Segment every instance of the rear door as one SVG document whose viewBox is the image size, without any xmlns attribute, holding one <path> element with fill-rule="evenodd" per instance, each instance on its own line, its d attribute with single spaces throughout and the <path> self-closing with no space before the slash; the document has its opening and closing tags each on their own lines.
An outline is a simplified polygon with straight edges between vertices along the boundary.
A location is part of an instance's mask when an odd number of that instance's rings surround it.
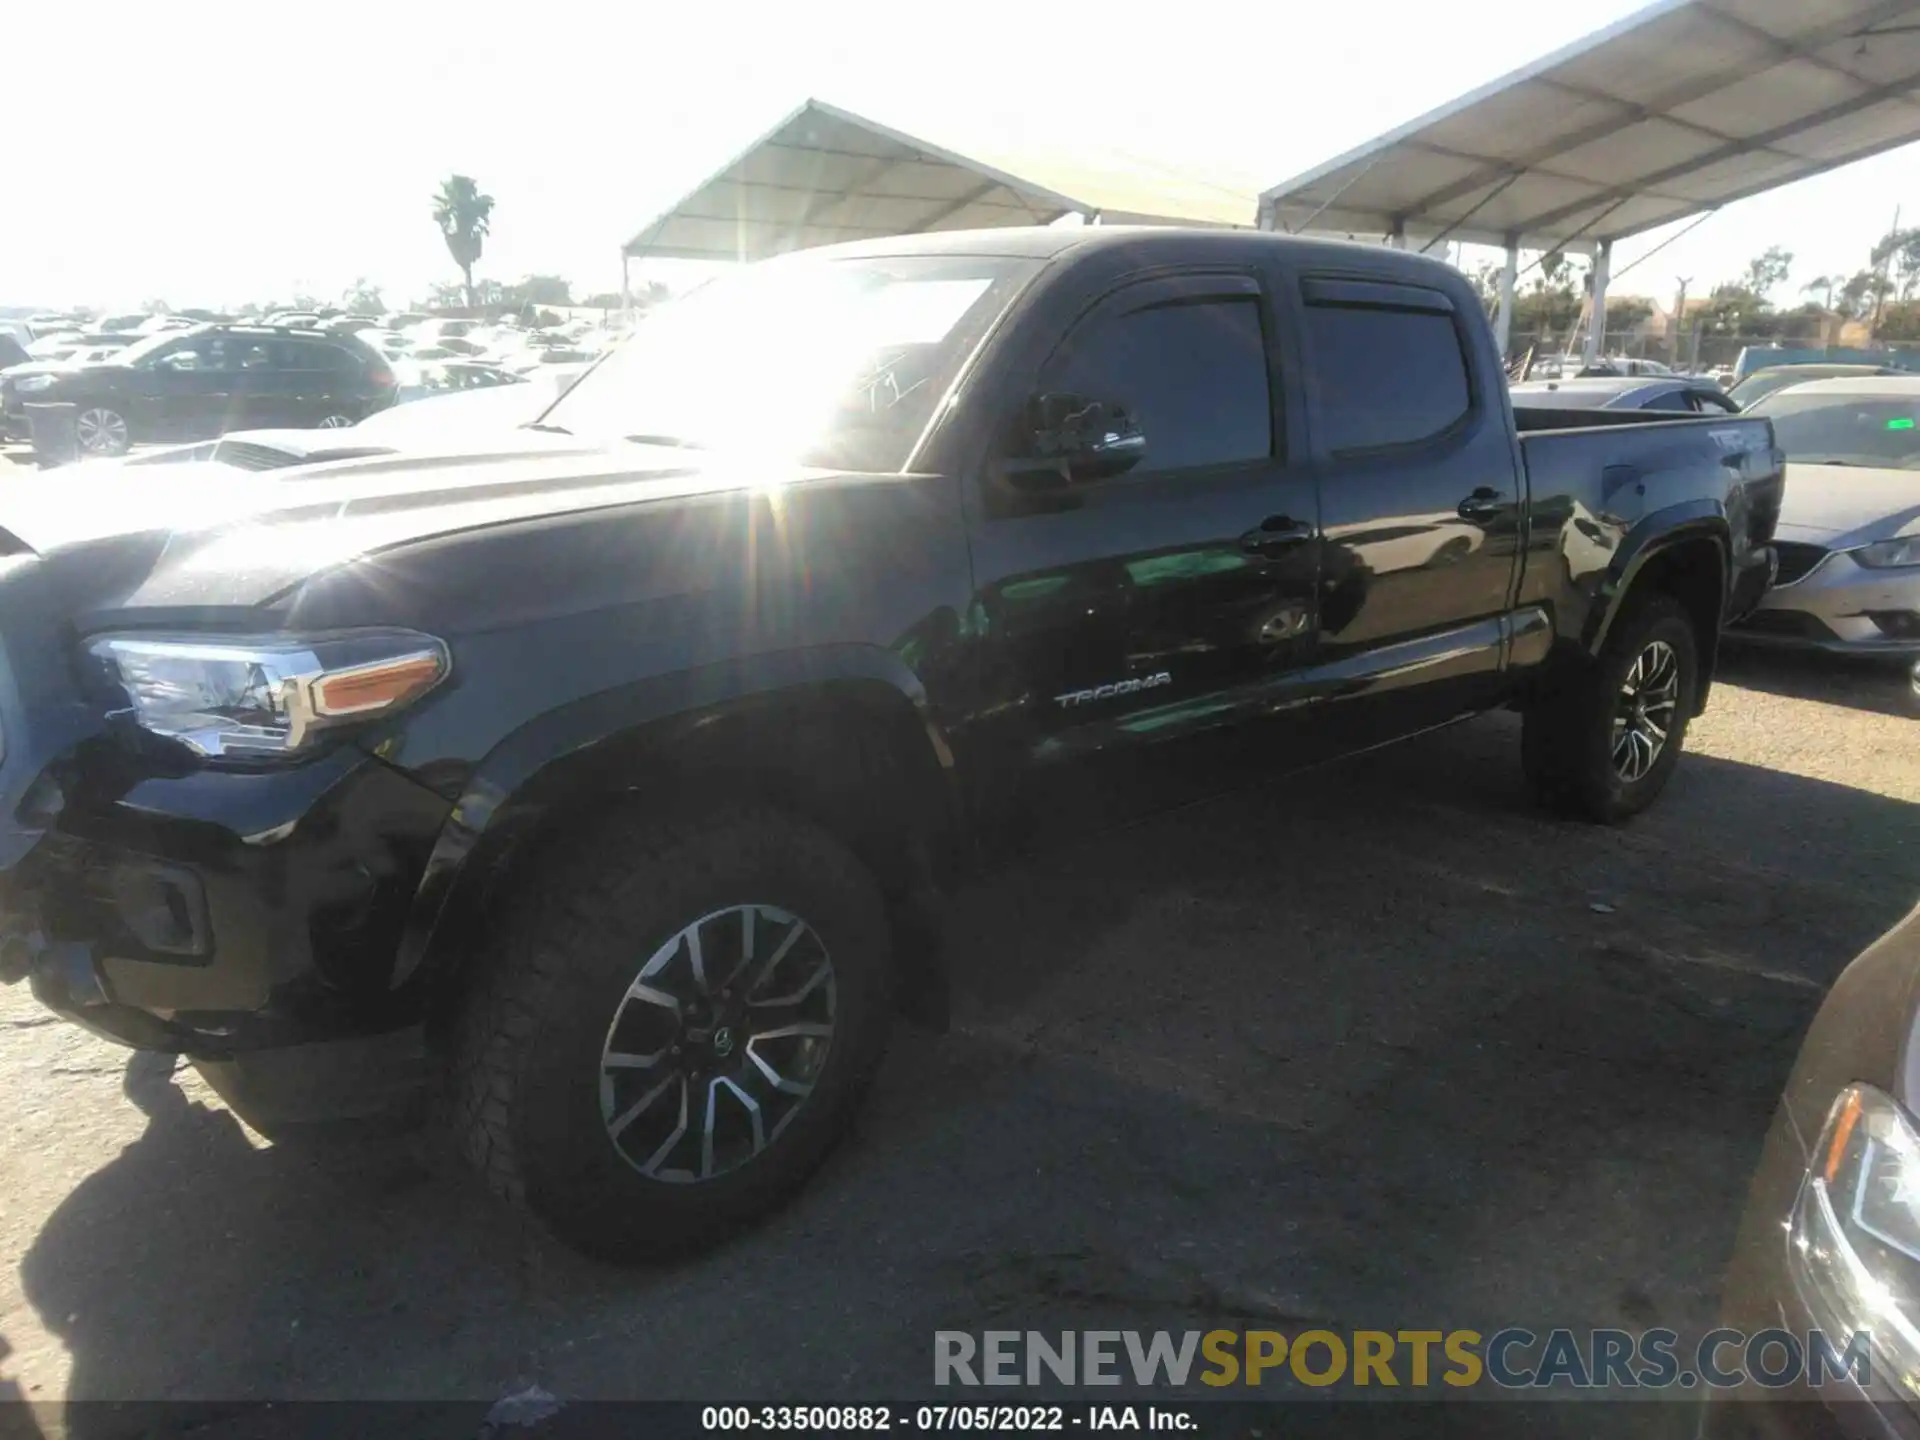
<svg viewBox="0 0 1920 1440">
<path fill-rule="evenodd" d="M 1278 378 L 1281 328 L 1257 275 L 1221 269 L 1119 284 L 1081 313 L 1022 388 L 1022 394 L 1072 394 L 1125 405 L 1145 436 L 1145 458 L 1122 476 L 1031 494 L 1008 488 L 988 467 L 971 518 L 987 768 L 1021 780 L 1012 812 L 1038 835 L 1138 814 L 1251 778 L 1214 743 L 1238 736 L 1241 759 L 1256 773 L 1285 763 L 1285 745 L 1247 737 L 1249 723 L 1284 709 L 1286 682 L 1311 656 L 1314 635 L 1316 514 L 1312 478 L 1287 458 L 1286 400 Z M 1014 428 L 1009 413 L 995 433 Z"/>
<path fill-rule="evenodd" d="M 224 430 L 270 428 L 282 423 L 278 418 L 283 408 L 280 371 L 281 365 L 278 342 L 267 336 L 234 335 L 228 340 L 231 359 L 231 396 L 224 422 Z"/>
<path fill-rule="evenodd" d="M 1370 744 L 1434 724 L 1498 699 L 1526 507 L 1501 377 L 1468 326 L 1485 322 L 1462 313 L 1445 290 L 1342 270 L 1301 276 L 1302 343 L 1313 463 L 1318 479 L 1322 531 L 1320 625 L 1316 672 L 1334 703 L 1326 718 L 1341 745 Z"/>
<path fill-rule="evenodd" d="M 351 421 L 360 418 L 363 402 L 356 391 L 361 365 L 345 347 L 319 338 L 287 337 L 275 342 L 281 360 L 276 377 L 278 418 L 272 423 L 290 428 L 311 428 L 335 417 Z"/>
</svg>

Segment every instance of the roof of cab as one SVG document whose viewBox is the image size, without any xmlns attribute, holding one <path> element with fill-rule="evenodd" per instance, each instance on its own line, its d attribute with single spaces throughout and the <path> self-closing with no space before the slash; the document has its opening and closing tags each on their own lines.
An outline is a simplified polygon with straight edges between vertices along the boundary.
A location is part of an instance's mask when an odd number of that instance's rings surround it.
<svg viewBox="0 0 1920 1440">
<path fill-rule="evenodd" d="M 1242 256 L 1277 250 L 1313 256 L 1322 263 L 1364 260 L 1372 267 L 1460 278 L 1458 271 L 1438 258 L 1364 243 L 1260 231 L 1159 226 L 1063 225 L 920 233 L 855 241 L 792 252 L 777 259 L 921 255 L 963 255 L 1052 258 L 1074 251 L 1090 253 L 1101 250 L 1130 249 L 1145 252 L 1209 253 L 1224 256 Z"/>
</svg>

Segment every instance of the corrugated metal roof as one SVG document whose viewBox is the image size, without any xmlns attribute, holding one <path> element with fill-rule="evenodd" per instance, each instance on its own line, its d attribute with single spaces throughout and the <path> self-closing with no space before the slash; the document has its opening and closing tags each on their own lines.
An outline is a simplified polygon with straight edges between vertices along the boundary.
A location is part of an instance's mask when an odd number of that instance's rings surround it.
<svg viewBox="0 0 1920 1440">
<path fill-rule="evenodd" d="M 1411 235 L 1500 244 L 1515 236 L 1528 248 L 1574 247 L 1635 234 L 1920 139 L 1920 0 L 1660 0 L 1646 9 L 1262 194 L 1262 225 L 1382 236 L 1401 226 Z"/>
<path fill-rule="evenodd" d="M 824 244 L 901 234 L 1051 223 L 1075 212 L 1117 222 L 1251 226 L 1256 206 L 1253 192 L 1208 184 L 1139 160 L 1102 156 L 1066 161 L 1028 156 L 960 154 L 816 100 L 808 100 L 627 242 L 626 255 L 719 261 L 750 260 Z"/>
</svg>

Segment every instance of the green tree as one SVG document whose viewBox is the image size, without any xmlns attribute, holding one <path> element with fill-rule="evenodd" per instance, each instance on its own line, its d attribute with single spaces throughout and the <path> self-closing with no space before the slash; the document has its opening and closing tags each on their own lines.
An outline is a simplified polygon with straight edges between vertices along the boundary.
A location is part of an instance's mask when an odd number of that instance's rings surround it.
<svg viewBox="0 0 1920 1440">
<path fill-rule="evenodd" d="M 529 275 L 518 283 L 505 287 L 505 301 L 516 306 L 569 306 L 573 304 L 570 283 L 562 277 L 554 275 Z"/>
<path fill-rule="evenodd" d="M 1533 269 L 1530 283 L 1515 296 L 1513 333 L 1518 336 L 1537 335 L 1543 350 L 1566 342 L 1583 308 L 1587 270 L 1579 267 L 1562 252 L 1554 251 L 1543 255 Z"/>
<path fill-rule="evenodd" d="M 363 315 L 376 315 L 384 312 L 386 308 L 381 287 L 364 277 L 360 277 L 341 296 L 341 305 L 348 313 Z"/>
<path fill-rule="evenodd" d="M 1725 336 L 1768 338 L 1779 332 L 1779 318 L 1763 296 L 1744 281 L 1719 283 L 1711 292 L 1702 320 L 1708 332 Z M 1750 265 L 1746 278 L 1751 278 L 1753 271 Z"/>
<path fill-rule="evenodd" d="M 1848 278 L 1837 292 L 1834 308 L 1845 317 L 1855 320 L 1867 319 L 1892 290 L 1892 281 L 1870 269 L 1863 269 Z"/>
<path fill-rule="evenodd" d="M 1749 261 L 1738 287 L 1752 294 L 1764 303 L 1771 292 L 1787 279 L 1793 260 L 1792 253 L 1779 246 L 1773 246 Z"/>
<path fill-rule="evenodd" d="M 1869 258 L 1869 268 L 1887 282 L 1883 297 L 1891 296 L 1903 303 L 1913 298 L 1920 285 L 1920 227 L 1891 231 L 1872 247 Z"/>
<path fill-rule="evenodd" d="M 472 177 L 454 173 L 443 183 L 433 199 L 433 215 L 451 256 L 462 272 L 467 304 L 476 305 L 473 270 L 481 258 L 484 241 L 490 232 L 490 218 L 495 203 L 492 197 L 481 192 Z"/>
<path fill-rule="evenodd" d="M 1876 338 L 1885 341 L 1909 341 L 1920 340 L 1920 301 L 1906 301 L 1888 304 L 1883 311 L 1880 323 L 1876 331 Z"/>
<path fill-rule="evenodd" d="M 1823 274 L 1804 284 L 1799 291 L 1804 296 L 1819 296 L 1821 307 L 1830 312 L 1834 307 L 1834 292 L 1845 283 L 1842 276 Z"/>
</svg>

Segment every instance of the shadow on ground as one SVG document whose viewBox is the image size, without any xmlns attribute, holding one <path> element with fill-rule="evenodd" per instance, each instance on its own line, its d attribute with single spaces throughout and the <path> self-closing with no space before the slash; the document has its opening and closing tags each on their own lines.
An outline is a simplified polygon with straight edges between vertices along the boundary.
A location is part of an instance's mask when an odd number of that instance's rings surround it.
<svg viewBox="0 0 1920 1440">
<path fill-rule="evenodd" d="M 26 1295 L 73 1355 L 70 1398 L 243 1402 L 294 1396 L 493 1399 L 534 1381 L 562 1396 L 861 1400 L 928 1395 L 934 1329 L 1476 1328 L 1709 1323 L 1747 1177 L 1799 1037 L 1832 976 L 1920 895 L 1914 807 L 1839 786 L 1694 756 L 1658 812 L 1615 832 L 1540 819 L 1520 794 L 1510 720 L 1497 718 L 1335 770 L 1201 806 L 1012 871 L 961 895 L 951 951 L 961 978 L 954 1034 L 901 1032 L 860 1130 L 795 1206 L 720 1252 L 665 1269 L 620 1273 L 579 1261 L 395 1141 L 348 1152 L 259 1148 L 225 1112 L 190 1103 L 166 1072 L 136 1058 L 125 1087 L 149 1117 L 144 1135 L 73 1190 L 21 1261 Z M 68 1413 L 75 1436 L 126 1433 L 120 1412 L 83 1406 Z M 1661 1407 L 1658 1426 L 1684 1434 L 1679 1407 Z"/>
</svg>

